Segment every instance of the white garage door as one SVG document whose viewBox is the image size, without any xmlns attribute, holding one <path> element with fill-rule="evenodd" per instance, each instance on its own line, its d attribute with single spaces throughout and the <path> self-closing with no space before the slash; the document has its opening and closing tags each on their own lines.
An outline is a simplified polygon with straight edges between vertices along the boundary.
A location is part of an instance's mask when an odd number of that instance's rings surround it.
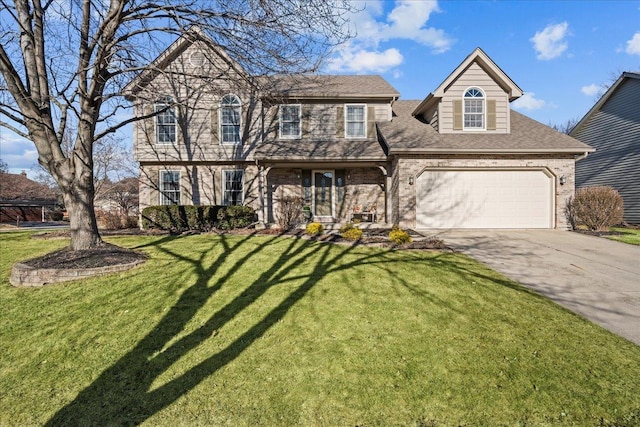
<svg viewBox="0 0 640 427">
<path fill-rule="evenodd" d="M 423 172 L 416 180 L 417 210 L 416 224 L 418 228 L 553 228 L 553 178 L 540 170 L 433 170 Z"/>
</svg>

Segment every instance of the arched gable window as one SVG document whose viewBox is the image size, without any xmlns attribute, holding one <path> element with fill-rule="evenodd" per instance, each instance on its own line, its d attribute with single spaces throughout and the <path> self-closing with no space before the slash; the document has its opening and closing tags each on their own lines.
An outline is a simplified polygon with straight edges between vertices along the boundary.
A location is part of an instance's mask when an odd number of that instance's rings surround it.
<svg viewBox="0 0 640 427">
<path fill-rule="evenodd" d="M 463 97 L 464 111 L 464 116 L 463 121 L 464 125 L 464 129 L 470 129 L 481 130 L 485 129 L 485 100 L 486 100 L 484 92 L 480 89 L 476 87 L 471 87 L 465 92 Z"/>
<path fill-rule="evenodd" d="M 240 134 L 241 124 L 241 103 L 238 97 L 229 93 L 223 97 L 221 101 L 220 126 L 221 142 L 224 144 L 237 144 L 241 142 Z"/>
</svg>

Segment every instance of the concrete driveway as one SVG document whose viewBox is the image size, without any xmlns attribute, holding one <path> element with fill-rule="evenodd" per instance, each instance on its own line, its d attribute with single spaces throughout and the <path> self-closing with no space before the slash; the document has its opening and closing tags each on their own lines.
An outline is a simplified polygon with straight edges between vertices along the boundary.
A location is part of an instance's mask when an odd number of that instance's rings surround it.
<svg viewBox="0 0 640 427">
<path fill-rule="evenodd" d="M 469 255 L 512 279 L 545 296 L 576 313 L 633 342 L 640 346 L 640 247 L 566 231 L 550 230 L 453 230 L 441 232 L 422 232 L 426 235 L 437 235 L 453 248 Z"/>
</svg>

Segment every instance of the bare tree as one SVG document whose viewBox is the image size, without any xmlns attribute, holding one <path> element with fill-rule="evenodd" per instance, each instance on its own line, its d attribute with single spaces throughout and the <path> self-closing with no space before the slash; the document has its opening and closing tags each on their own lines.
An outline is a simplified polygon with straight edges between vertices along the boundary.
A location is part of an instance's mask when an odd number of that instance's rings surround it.
<svg viewBox="0 0 640 427">
<path fill-rule="evenodd" d="M 554 129 L 559 132 L 566 134 L 569 134 L 578 123 L 581 120 L 578 118 L 571 118 L 562 123 L 558 124 L 549 123 L 548 126 Z"/>
<path fill-rule="evenodd" d="M 8 173 L 9 167 L 8 169 L 8 164 L 5 162 L 0 158 L 0 173 Z"/>
<path fill-rule="evenodd" d="M 106 183 L 118 181 L 122 179 L 136 175 L 137 171 L 137 163 L 134 159 L 130 148 L 127 147 L 122 139 L 115 135 L 106 135 L 105 137 L 95 142 L 93 149 L 94 172 L 93 173 L 95 194 L 99 193 L 102 186 Z M 32 168 L 35 174 L 34 180 L 49 187 L 57 190 L 58 186 L 52 175 L 48 172 L 46 168 L 39 164 L 35 164 Z M 63 139 L 61 146 L 63 153 L 68 157 L 72 151 L 73 143 L 66 135 Z"/>
<path fill-rule="evenodd" d="M 125 178 L 104 188 L 103 197 L 107 200 L 112 201 L 123 215 L 130 216 L 138 205 L 139 195 L 139 186 L 137 178 Z"/>
<path fill-rule="evenodd" d="M 251 75 L 275 73 L 315 71 L 332 46 L 342 42 L 347 38 L 344 15 L 351 9 L 346 0 L 331 1 L 319 0 L 292 1 L 286 0 L 162 0 L 151 2 L 144 0 L 82 0 L 66 2 L 31 0 L 0 0 L 0 70 L 2 77 L 0 88 L 11 96 L 0 95 L 0 125 L 34 142 L 39 155 L 39 163 L 50 173 L 62 192 L 70 220 L 72 250 L 80 250 L 100 246 L 102 242 L 97 228 L 93 205 L 94 193 L 94 145 L 133 121 L 147 119 L 149 115 L 123 117 L 123 111 L 130 107 L 122 98 L 122 89 L 127 82 L 147 68 L 173 37 L 185 34 L 195 23 L 206 36 L 205 40 L 215 48 L 224 50 Z M 74 143 L 67 154 L 62 146 L 66 134 Z"/>
</svg>

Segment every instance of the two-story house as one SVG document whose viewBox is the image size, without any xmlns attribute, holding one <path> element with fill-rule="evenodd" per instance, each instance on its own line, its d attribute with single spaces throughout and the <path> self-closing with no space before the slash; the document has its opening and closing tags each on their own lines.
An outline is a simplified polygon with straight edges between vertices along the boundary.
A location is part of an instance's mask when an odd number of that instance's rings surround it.
<svg viewBox="0 0 640 427">
<path fill-rule="evenodd" d="M 624 221 L 634 224 L 640 224 L 640 72 L 623 72 L 571 131 L 571 136 L 596 148 L 596 152 L 589 156 L 576 167 L 576 184 L 578 188 L 593 186 L 611 186 L 619 192 L 624 202 Z"/>
<path fill-rule="evenodd" d="M 326 75 L 250 76 L 224 52 L 214 51 L 196 37 L 182 36 L 153 63 L 153 68 L 130 83 L 126 92 L 141 120 L 134 129 L 135 156 L 140 163 L 140 208 L 161 204 L 246 204 L 256 209 L 260 221 L 271 223 L 276 221 L 280 199 L 289 195 L 301 196 L 318 222 L 347 222 L 357 206 L 376 207 L 376 222 L 410 228 L 567 228 L 564 205 L 574 191 L 575 160 L 593 150 L 589 146 L 511 110 L 510 103 L 524 93 L 480 48 L 474 50 L 425 100 L 399 101 L 399 93 L 380 76 Z"/>
</svg>

